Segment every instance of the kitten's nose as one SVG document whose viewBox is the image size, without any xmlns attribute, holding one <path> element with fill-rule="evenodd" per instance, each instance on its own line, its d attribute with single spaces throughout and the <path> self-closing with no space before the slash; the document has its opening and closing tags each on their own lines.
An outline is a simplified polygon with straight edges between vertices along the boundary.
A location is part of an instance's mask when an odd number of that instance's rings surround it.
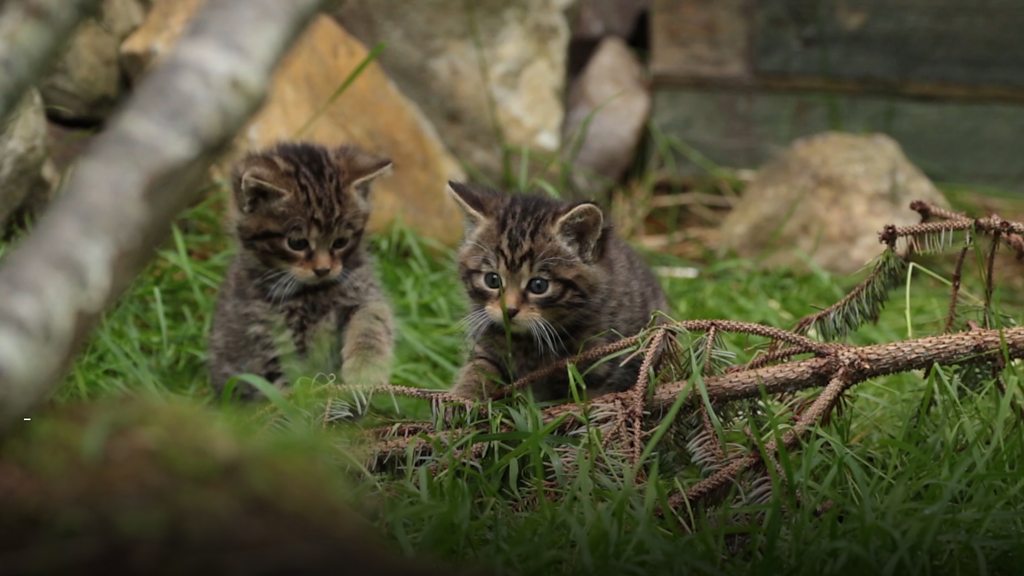
<svg viewBox="0 0 1024 576">
<path fill-rule="evenodd" d="M 518 308 L 514 307 L 507 307 L 506 309 L 509 319 L 513 318 L 518 314 L 519 310 Z"/>
<path fill-rule="evenodd" d="M 317 277 L 323 277 L 327 275 L 330 271 L 330 268 L 316 268 L 315 267 L 314 272 Z"/>
</svg>

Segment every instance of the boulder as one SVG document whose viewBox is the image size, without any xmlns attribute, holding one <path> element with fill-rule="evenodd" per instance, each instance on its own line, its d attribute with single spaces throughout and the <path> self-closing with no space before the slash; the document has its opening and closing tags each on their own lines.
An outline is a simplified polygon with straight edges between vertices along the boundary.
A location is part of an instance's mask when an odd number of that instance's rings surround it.
<svg viewBox="0 0 1024 576">
<path fill-rule="evenodd" d="M 493 175 L 502 167 L 502 145 L 548 152 L 558 151 L 564 114 L 563 101 L 569 28 L 565 12 L 573 0 L 423 0 L 412 3 L 404 0 L 347 0 L 335 14 L 344 27 L 369 46 L 383 43 L 385 47 L 379 58 L 385 69 L 406 94 L 419 104 L 460 160 Z"/>
<path fill-rule="evenodd" d="M 797 140 L 776 159 L 759 169 L 740 201 L 721 225 L 721 247 L 757 260 L 767 266 L 804 267 L 809 262 L 831 272 L 845 274 L 857 271 L 883 250 L 877 234 L 886 224 L 907 225 L 919 222 L 918 215 L 908 208 L 911 201 L 922 200 L 944 206 L 949 204 L 931 181 L 907 159 L 897 142 L 883 134 L 856 135 L 841 133 L 824 133 Z"/>
<path fill-rule="evenodd" d="M 422 234 L 448 244 L 456 243 L 462 234 L 462 215 L 446 192 L 447 180 L 466 178 L 460 167 L 441 142 L 434 129 L 413 102 L 404 96 L 378 65 L 371 65 L 332 103 L 332 96 L 346 77 L 368 54 L 366 47 L 329 17 L 321 16 L 313 23 L 284 59 L 276 72 L 266 103 L 241 133 L 236 147 L 243 149 L 262 147 L 283 139 L 301 138 L 329 145 L 352 143 L 394 160 L 394 169 L 391 175 L 374 183 L 374 211 L 370 226 L 377 231 L 399 220 Z"/>
<path fill-rule="evenodd" d="M 421 234 L 447 244 L 457 243 L 462 231 L 461 214 L 446 192 L 446 181 L 465 177 L 461 168 L 444 146 L 433 127 L 416 106 L 390 80 L 378 64 L 372 62 L 341 95 L 334 95 L 346 78 L 368 55 L 367 48 L 330 17 L 321 16 L 310 25 L 278 66 L 264 105 L 242 130 L 231 149 L 215 170 L 221 176 L 226 175 L 231 165 L 248 150 L 267 146 L 281 140 L 304 139 L 327 145 L 350 143 L 393 159 L 393 174 L 374 183 L 374 211 L 370 225 L 371 231 L 379 231 L 400 221 Z M 141 71 L 171 46 L 202 1 L 157 0 L 149 18 L 160 20 L 156 25 L 147 20 L 125 44 L 124 54 L 137 54 L 136 64 Z M 150 46 L 142 41 L 151 38 Z"/>
<path fill-rule="evenodd" d="M 143 20 L 150 0 L 104 0 L 98 15 L 83 22 L 71 38 L 66 51 L 39 85 L 49 115 L 56 120 L 77 123 L 99 123 L 111 112 L 122 92 L 123 82 L 120 69 L 118 52 L 121 43 Z"/>
<path fill-rule="evenodd" d="M 181 34 L 187 24 L 203 4 L 204 0 L 150 0 L 152 7 L 144 20 L 131 35 L 125 38 L 119 49 L 120 65 L 129 80 L 134 81 L 138 79 L 153 61 L 167 52 Z"/>
<path fill-rule="evenodd" d="M 632 162 L 642 137 L 651 107 L 651 100 L 645 69 L 624 41 L 614 35 L 604 39 L 582 73 L 574 82 L 568 97 L 568 112 L 563 132 L 566 149 L 575 153 L 570 159 L 573 165 L 573 182 L 578 192 L 591 197 L 598 197 L 604 194 L 610 186 L 620 180 Z"/>
<path fill-rule="evenodd" d="M 6 235 L 8 224 L 13 220 L 19 220 L 29 212 L 33 212 L 48 200 L 56 186 L 57 178 L 47 154 L 47 126 L 42 99 L 36 90 L 32 89 L 23 98 L 18 106 L 0 127 L 0 234 Z"/>
</svg>

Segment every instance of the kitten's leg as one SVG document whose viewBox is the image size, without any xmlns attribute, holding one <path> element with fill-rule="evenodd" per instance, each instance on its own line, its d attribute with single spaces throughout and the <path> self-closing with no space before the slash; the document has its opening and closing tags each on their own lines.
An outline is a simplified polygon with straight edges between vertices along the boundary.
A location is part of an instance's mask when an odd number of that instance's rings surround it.
<svg viewBox="0 0 1024 576">
<path fill-rule="evenodd" d="M 248 326 L 244 326 L 242 318 L 226 318 L 222 316 L 215 318 L 209 346 L 209 363 L 211 384 L 219 396 L 230 379 L 238 374 L 249 373 L 261 376 L 279 389 L 287 387 L 287 380 L 282 371 L 272 335 L 272 328 L 257 321 L 252 321 Z M 233 397 L 243 400 L 250 400 L 263 397 L 261 393 L 249 383 L 241 380 L 235 380 Z"/>
<path fill-rule="evenodd" d="M 391 308 L 385 301 L 373 301 L 359 307 L 353 312 L 344 328 L 343 343 L 341 354 L 342 364 L 342 380 L 345 384 L 364 386 L 374 386 L 388 384 L 393 356 L 394 324 Z"/>
<path fill-rule="evenodd" d="M 491 398 L 500 388 L 502 379 L 501 373 L 496 364 L 477 350 L 459 372 L 452 388 L 451 393 L 463 398 L 478 400 Z"/>
</svg>

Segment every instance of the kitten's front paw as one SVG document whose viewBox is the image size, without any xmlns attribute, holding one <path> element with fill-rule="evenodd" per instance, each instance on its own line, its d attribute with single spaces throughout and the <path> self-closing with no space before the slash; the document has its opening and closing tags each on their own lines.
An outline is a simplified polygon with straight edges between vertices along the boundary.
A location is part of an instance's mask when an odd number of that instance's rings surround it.
<svg viewBox="0 0 1024 576">
<path fill-rule="evenodd" d="M 389 384 L 390 372 L 388 365 L 382 362 L 373 362 L 351 361 L 343 366 L 341 376 L 343 385 L 361 388 L 373 388 L 383 386 Z"/>
<path fill-rule="evenodd" d="M 460 374 L 450 391 L 453 395 L 470 400 L 486 400 L 494 397 L 500 391 L 500 386 L 496 379 L 471 367 L 466 367 Z"/>
</svg>

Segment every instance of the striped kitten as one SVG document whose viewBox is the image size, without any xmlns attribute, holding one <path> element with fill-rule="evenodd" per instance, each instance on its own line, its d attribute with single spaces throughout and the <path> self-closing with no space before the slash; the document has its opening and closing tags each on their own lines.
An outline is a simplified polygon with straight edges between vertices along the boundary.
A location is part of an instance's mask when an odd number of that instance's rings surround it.
<svg viewBox="0 0 1024 576">
<path fill-rule="evenodd" d="M 491 396 L 500 387 L 561 357 L 638 332 L 649 323 L 655 310 L 667 311 L 666 297 L 654 275 L 639 256 L 605 226 L 602 212 L 594 203 L 566 203 L 540 196 L 512 195 L 452 182 L 448 190 L 465 213 L 467 225 L 465 239 L 458 253 L 459 272 L 472 306 L 466 321 L 473 350 L 458 376 L 452 392 L 471 399 Z M 591 395 L 626 389 L 636 378 L 639 360 L 620 367 L 613 361 L 599 365 L 587 374 L 586 381 Z M 563 373 L 533 386 L 534 395 L 539 399 L 568 397 L 568 379 Z"/>
<path fill-rule="evenodd" d="M 282 337 L 301 359 L 314 347 L 314 338 L 325 334 L 340 363 L 342 382 L 373 385 L 387 383 L 394 344 L 392 312 L 380 288 L 373 264 L 362 241 L 370 210 L 368 198 L 371 181 L 389 170 L 392 162 L 349 146 L 331 149 L 309 143 L 284 143 L 248 156 L 235 167 L 232 184 L 237 213 L 234 230 L 240 246 L 220 290 L 209 342 L 209 364 L 211 383 L 219 393 L 232 376 L 243 373 L 255 373 L 280 387 L 286 384 L 282 368 Z M 244 398 L 259 395 L 251 385 L 240 381 L 235 389 Z M 338 366 L 315 366 L 313 370 L 332 373 Z"/>
</svg>

